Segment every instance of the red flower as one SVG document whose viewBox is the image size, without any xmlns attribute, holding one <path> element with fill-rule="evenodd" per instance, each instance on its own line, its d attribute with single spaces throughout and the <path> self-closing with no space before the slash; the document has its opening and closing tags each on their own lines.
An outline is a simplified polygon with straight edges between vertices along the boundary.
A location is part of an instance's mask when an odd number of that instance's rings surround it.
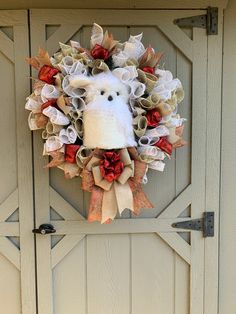
<svg viewBox="0 0 236 314">
<path fill-rule="evenodd" d="M 143 71 L 151 74 L 154 74 L 154 67 L 146 66 L 142 68 Z"/>
<path fill-rule="evenodd" d="M 50 106 L 58 108 L 56 102 L 57 104 L 57 99 L 51 99 L 41 105 L 41 111 L 42 111 L 48 107 Z"/>
<path fill-rule="evenodd" d="M 115 180 L 119 177 L 122 172 L 124 168 L 124 164 L 123 163 L 120 159 L 120 154 L 115 152 L 109 151 L 111 152 L 106 152 L 103 154 L 103 158 L 104 159 L 100 160 L 100 170 L 102 177 L 106 179 L 109 182 L 111 182 Z"/>
<path fill-rule="evenodd" d="M 101 46 L 102 45 L 96 44 L 91 51 L 91 54 L 94 59 L 100 59 L 107 60 L 109 57 L 109 51 Z"/>
<path fill-rule="evenodd" d="M 59 72 L 59 70 L 51 66 L 47 65 L 43 65 L 39 71 L 38 76 L 39 79 L 49 84 L 55 84 L 55 80 L 54 76 Z"/>
<path fill-rule="evenodd" d="M 159 141 L 154 145 L 160 148 L 160 149 L 170 155 L 172 154 L 172 144 L 168 142 L 167 138 L 165 137 L 161 137 Z"/>
<path fill-rule="evenodd" d="M 155 109 L 147 111 L 146 117 L 147 119 L 147 125 L 151 127 L 156 127 L 161 120 L 162 118 L 161 114 Z"/>
<path fill-rule="evenodd" d="M 76 154 L 78 150 L 80 147 L 80 145 L 70 144 L 65 144 L 65 161 L 69 162 L 70 163 L 76 163 Z"/>
</svg>

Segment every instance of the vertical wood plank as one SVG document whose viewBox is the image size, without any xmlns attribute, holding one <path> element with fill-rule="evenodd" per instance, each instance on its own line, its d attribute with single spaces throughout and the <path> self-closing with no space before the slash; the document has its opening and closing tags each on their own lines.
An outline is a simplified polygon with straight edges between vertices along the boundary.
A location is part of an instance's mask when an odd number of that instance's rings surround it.
<svg viewBox="0 0 236 314">
<path fill-rule="evenodd" d="M 156 314 L 157 308 L 161 313 L 170 314 L 176 312 L 182 314 L 190 308 L 190 314 L 203 314 L 204 252 L 204 242 L 200 233 L 193 233 L 191 245 L 191 305 L 186 303 L 187 293 L 188 269 L 182 260 L 176 257 L 172 249 L 155 234 L 143 235 L 131 235 L 132 250 L 130 246 L 130 235 L 105 235 L 89 236 L 80 253 L 86 263 L 87 258 L 87 288 L 85 282 L 83 296 L 87 296 L 88 304 L 84 311 L 90 314 L 130 313 L 137 314 Z M 206 106 L 206 92 L 207 44 L 205 30 L 194 30 L 193 38 L 194 44 L 189 39 L 184 41 L 184 36 L 178 28 L 178 39 L 173 44 L 154 26 L 157 19 L 159 24 L 164 24 L 163 30 L 168 33 L 168 37 L 173 39 L 175 34 L 171 18 L 186 13 L 170 11 L 153 12 L 148 10 L 148 16 L 139 11 L 129 11 L 125 16 L 123 11 L 76 11 L 57 11 L 56 19 L 60 19 L 65 23 L 76 25 L 77 21 L 84 24 L 90 25 L 95 16 L 106 25 L 115 25 L 108 28 L 119 35 L 121 31 L 120 23 L 131 25 L 142 25 L 140 17 L 145 20 L 147 27 L 135 26 L 130 29 L 132 33 L 137 33 L 139 29 L 145 32 L 144 39 L 152 43 L 153 37 L 157 38 L 156 44 L 160 51 L 163 46 L 167 56 L 165 67 L 176 74 L 176 68 L 189 84 L 190 76 L 190 65 L 178 51 L 176 56 L 177 47 L 184 50 L 188 56 L 192 57 L 192 47 L 194 52 L 193 69 L 193 106 L 192 175 L 193 202 L 191 216 L 199 218 L 205 208 L 205 186 Z M 151 175 L 147 192 L 155 197 L 156 210 L 143 212 L 143 217 L 152 217 L 158 214 L 187 184 L 190 176 L 188 170 L 181 178 L 181 169 L 175 171 L 175 158 L 167 164 L 167 171 L 163 174 Z M 51 313 L 53 309 L 51 300 L 53 299 L 50 255 L 50 237 L 37 237 L 38 259 L 40 276 L 44 274 L 39 280 L 39 298 L 40 302 L 39 314 Z M 49 219 L 48 173 L 43 168 L 44 163 L 40 157 L 42 148 L 41 141 L 36 135 L 36 146 L 34 151 L 38 161 L 34 163 L 37 183 L 36 193 L 37 211 L 37 225 Z M 55 23 L 55 15 L 50 20 L 51 12 L 37 11 L 35 25 L 31 28 L 37 38 L 33 41 L 33 54 L 35 54 L 39 44 L 43 47 L 45 39 L 45 23 Z M 51 178 L 56 190 L 61 189 L 60 194 L 69 202 L 76 202 L 72 185 L 65 186 L 62 178 L 57 181 L 59 177 L 56 171 L 51 173 Z M 54 279 L 54 289 L 57 293 L 55 312 L 65 307 L 60 297 L 63 293 L 62 284 L 63 278 L 58 272 Z M 69 265 L 74 269 L 69 261 L 71 255 L 76 264 L 76 254 L 72 251 L 57 266 L 65 271 Z M 182 159 L 180 154 L 176 156 L 176 164 L 183 168 L 190 155 L 190 148 L 188 152 Z M 90 26 L 86 26 L 79 36 L 82 42 L 86 40 Z M 175 290 L 180 284 L 180 273 L 185 279 L 181 286 L 185 292 L 176 294 Z M 74 307 L 70 303 L 70 294 L 66 292 L 68 299 L 64 301 L 69 307 L 68 311 L 73 311 Z M 85 211 L 87 200 L 87 194 L 81 201 Z M 191 99 L 190 83 L 187 87 L 188 99 Z M 72 278 L 73 271 L 68 270 L 69 278 Z M 185 51 L 191 42 L 190 53 Z M 132 287 L 132 302 L 129 301 Z M 189 117 L 191 112 L 189 107 L 188 112 Z M 194 13 L 188 10 L 189 15 Z M 157 190 L 160 195 L 157 199 Z M 42 193 L 44 197 L 40 199 Z"/>
<path fill-rule="evenodd" d="M 227 8 L 224 12 L 224 29 L 223 82 L 222 120 L 222 139 L 221 154 L 222 158 L 221 163 L 221 183 L 220 206 L 220 265 L 219 308 L 219 314 L 229 313 L 236 308 L 235 288 L 236 276 L 236 247 L 235 243 L 236 235 L 236 195 L 235 191 L 236 183 L 236 170 L 235 163 L 236 143 L 235 139 L 236 135 L 235 123 L 236 119 L 236 97 L 235 88 L 236 66 L 235 58 L 236 54 L 236 41 L 234 40 L 236 24 L 235 11 L 236 13 L 236 1 L 230 0 Z"/>
<path fill-rule="evenodd" d="M 51 260 L 51 236 L 46 236 L 36 235 L 37 271 L 38 301 L 38 314 L 53 313 L 53 307 L 52 300 L 53 302 L 52 283 Z M 41 223 L 46 223 L 50 221 L 49 192 L 49 174 L 48 170 L 44 168 L 45 162 L 42 155 L 43 143 L 39 133 L 34 133 L 33 137 L 34 141 L 34 159 L 35 189 L 35 225 L 38 227 Z M 31 12 L 30 16 L 31 24 L 31 34 L 33 34 L 31 42 L 31 54 L 36 55 L 39 47 L 45 48 L 45 25 L 39 21 L 35 22 L 34 19 L 34 12 Z M 35 72 L 33 72 L 33 76 L 36 76 Z"/>
<path fill-rule="evenodd" d="M 175 309 L 174 314 L 189 314 L 190 312 L 189 302 L 190 298 L 190 270 L 189 266 L 179 255 L 175 254 L 175 305 Z"/>
<path fill-rule="evenodd" d="M 102 235 L 97 235 L 95 236 L 88 236 L 87 241 L 87 268 L 88 310 L 88 314 L 111 314 L 109 313 L 118 314 L 129 314 L 130 312 L 129 298 L 130 288 L 130 282 L 129 278 L 130 274 L 130 243 L 128 235 L 112 235 L 108 236 Z"/>
<path fill-rule="evenodd" d="M 54 314 L 86 314 L 86 248 L 85 244 L 86 240 L 84 238 L 75 246 L 53 270 L 53 278 L 54 310 Z"/>
<path fill-rule="evenodd" d="M 208 36 L 208 60 L 207 111 L 207 123 L 208 127 L 207 136 L 206 174 L 206 210 L 215 212 L 215 237 L 206 239 L 205 244 L 205 300 L 204 305 L 205 313 L 210 314 L 217 313 L 218 309 L 218 254 L 219 232 L 218 233 L 219 218 L 220 167 L 221 123 L 221 95 L 222 91 L 221 87 L 222 67 L 222 39 L 223 17 L 223 11 L 219 9 L 218 22 L 218 36 Z"/>
<path fill-rule="evenodd" d="M 174 266 L 174 254 L 171 248 L 166 245 L 164 241 L 154 234 L 140 235 L 132 235 L 132 314 L 141 314 L 145 313 L 152 314 L 161 313 L 170 314 L 174 313 Z"/>
<path fill-rule="evenodd" d="M 141 214 L 139 217 L 155 217 L 174 199 L 175 195 L 175 155 L 174 153 L 171 160 L 165 160 L 166 164 L 166 167 L 164 172 L 155 171 L 150 169 L 148 173 L 148 184 L 143 187 L 145 192 L 153 204 L 155 208 L 146 210 L 141 210 Z M 149 26 L 145 27 L 141 26 L 133 26 L 129 28 L 132 35 L 143 33 L 143 39 L 142 41 L 146 48 L 151 44 L 153 48 L 157 51 L 164 52 L 164 55 L 160 63 L 160 67 L 170 70 L 175 77 L 176 71 L 176 48 L 162 32 L 155 26 Z M 134 219 L 138 218 L 137 216 L 133 216 Z"/>
<path fill-rule="evenodd" d="M 33 314 L 36 310 L 35 277 L 34 243 L 32 232 L 34 216 L 33 205 L 32 157 L 31 142 L 31 136 L 26 127 L 27 123 L 27 114 L 24 109 L 25 97 L 29 94 L 30 86 L 28 78 L 29 76 L 29 66 L 24 63 L 24 59 L 29 53 L 28 24 L 28 20 L 27 11 L 20 11 L 22 22 L 19 24 L 14 26 L 14 44 L 15 74 L 15 92 L 16 106 L 17 128 L 17 144 L 18 174 L 19 208 L 20 234 L 21 269 L 21 282 L 22 314 Z"/>
<path fill-rule="evenodd" d="M 176 195 L 182 192 L 185 187 L 191 182 L 191 155 L 192 127 L 191 129 L 192 121 L 192 65 L 189 61 L 181 52 L 177 51 L 177 60 L 176 64 L 177 70 L 177 76 L 182 82 L 185 94 L 183 102 L 178 106 L 178 111 L 181 116 L 187 119 L 185 123 L 184 130 L 184 138 L 188 144 L 184 147 L 176 150 L 175 154 L 176 158 Z"/>
<path fill-rule="evenodd" d="M 204 29 L 195 29 L 194 27 L 193 34 L 194 53 L 193 68 L 193 89 L 192 130 L 193 130 L 192 137 L 192 186 L 194 191 L 191 208 L 191 214 L 192 218 L 199 218 L 202 214 L 205 208 L 205 170 L 206 148 L 206 90 L 207 68 L 207 37 Z M 190 309 L 190 314 L 198 314 L 203 313 L 204 262 L 204 239 L 200 232 L 191 232 L 191 239 L 192 262 L 191 267 L 191 284 L 190 288 L 191 292 Z"/>
<path fill-rule="evenodd" d="M 21 309 L 21 276 L 19 270 L 2 255 L 0 253 L 0 272 L 1 276 L 0 285 L 1 310 L 5 314 L 20 314 L 24 313 Z M 30 312 L 35 314 L 35 309 L 34 312 Z"/>
</svg>

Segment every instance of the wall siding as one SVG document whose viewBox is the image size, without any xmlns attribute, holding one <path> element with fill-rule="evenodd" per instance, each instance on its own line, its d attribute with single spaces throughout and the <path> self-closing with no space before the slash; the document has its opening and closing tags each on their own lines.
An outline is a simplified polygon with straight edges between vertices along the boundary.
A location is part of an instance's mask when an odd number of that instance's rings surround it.
<svg viewBox="0 0 236 314">
<path fill-rule="evenodd" d="M 235 40 L 236 18 L 236 1 L 230 0 L 227 9 L 225 10 L 224 25 L 224 46 L 223 69 L 223 93 L 222 116 L 222 166 L 221 189 L 221 200 L 220 251 L 220 280 L 219 303 L 219 313 L 222 314 L 232 313 L 236 307 L 235 289 L 236 275 L 236 244 L 235 246 L 236 232 L 236 176 L 235 158 L 236 148 L 236 131 L 235 127 L 236 115 L 236 95 L 234 91 L 236 82 L 236 44 Z"/>
</svg>

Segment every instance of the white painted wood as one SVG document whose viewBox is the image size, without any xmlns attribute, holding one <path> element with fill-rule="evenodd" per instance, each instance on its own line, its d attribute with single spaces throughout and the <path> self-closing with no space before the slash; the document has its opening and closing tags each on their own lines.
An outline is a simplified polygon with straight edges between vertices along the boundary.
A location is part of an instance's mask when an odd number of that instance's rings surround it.
<svg viewBox="0 0 236 314">
<path fill-rule="evenodd" d="M 58 214 L 62 216 L 64 219 L 69 220 L 84 220 L 84 217 L 78 212 L 67 202 L 52 188 L 50 188 L 50 204 L 52 207 L 52 208 L 56 210 Z"/>
<path fill-rule="evenodd" d="M 0 222 L 0 236 L 6 237 L 7 236 L 19 236 L 19 223 L 17 222 Z"/>
<path fill-rule="evenodd" d="M 74 30 L 73 25 L 77 25 L 78 31 L 82 23 L 83 24 L 91 24 L 95 21 L 100 24 L 115 25 L 120 25 L 120 20 L 121 16 L 123 25 L 137 25 L 136 20 L 143 20 L 143 15 L 142 11 L 129 11 L 129 13 L 133 12 L 135 15 L 135 19 L 130 19 L 129 14 L 123 14 L 122 11 L 114 10 L 80 10 L 79 23 L 78 25 L 78 11 L 74 10 L 57 10 L 57 14 L 55 16 L 55 10 L 46 10 L 50 16 L 50 24 L 58 25 L 58 21 L 62 21 L 60 23 L 66 24 Z M 192 43 L 188 37 L 175 25 L 173 24 L 173 20 L 182 16 L 191 16 L 203 14 L 207 11 L 201 10 L 191 11 L 187 10 L 176 11 L 164 10 L 160 12 L 162 13 L 157 20 L 155 11 L 151 10 L 147 10 L 145 14 L 149 17 L 145 21 L 145 25 L 156 26 L 160 28 L 170 40 L 174 40 L 177 47 L 191 60 L 192 58 Z M 32 10 L 31 14 L 34 21 L 40 24 L 44 23 L 47 24 L 47 15 L 43 14 L 45 10 Z M 67 36 L 67 31 L 63 25 L 61 36 Z M 58 38 L 59 29 L 56 33 L 55 39 Z M 114 14 L 118 16 L 117 20 L 113 19 Z M 52 46 L 52 40 L 50 40 L 50 49 Z M 57 41 L 53 43 L 57 46 Z M 73 36 L 72 32 L 71 36 Z"/>
<path fill-rule="evenodd" d="M 99 235 L 88 236 L 87 241 L 87 286 L 88 314 L 102 314 L 107 313 L 126 314 L 130 313 L 129 295 L 130 283 L 130 240 L 128 235 L 111 235 L 109 236 Z"/>
<path fill-rule="evenodd" d="M 78 242 L 82 240 L 85 236 L 84 234 L 80 235 L 81 234 L 77 235 L 78 234 L 74 235 L 67 235 L 53 248 L 51 254 L 52 262 L 52 268 L 54 268 L 78 243 Z"/>
<path fill-rule="evenodd" d="M 0 9 L 27 9 L 40 8 L 69 9 L 73 8 L 76 9 L 88 8 L 95 9 L 109 9 L 114 8 L 119 9 L 123 8 L 130 9 L 145 9 L 149 8 L 156 9 L 204 9 L 210 6 L 215 6 L 223 8 L 227 7 L 228 0 L 170 0 L 167 2 L 164 0 L 154 1 L 156 0 L 148 0 L 144 2 L 141 0 L 133 0 L 129 1 L 123 0 L 115 0 L 111 1 L 107 0 L 100 0 L 99 2 L 94 0 L 87 2 L 80 0 L 76 1 L 70 0 L 65 1 L 61 0 L 54 2 L 50 3 L 46 0 L 34 0 L 33 2 L 29 0 L 24 0 L 20 1 L 14 0 L 9 3 L 4 3 L 4 2 L 0 4 Z"/>
<path fill-rule="evenodd" d="M 85 221 L 76 221 L 72 220 L 62 221 L 50 221 L 54 226 L 56 230 L 56 235 L 71 234 L 99 234 L 122 233 L 150 233 L 154 232 L 167 233 L 176 233 L 176 231 L 171 225 L 175 222 L 180 222 L 185 221 L 190 219 L 188 218 L 162 218 L 139 218 L 137 219 L 128 220 L 118 219 L 114 220 L 113 223 L 108 225 L 95 222 L 92 224 Z M 186 230 L 182 229 L 178 229 L 179 232 L 186 232 Z"/>
<path fill-rule="evenodd" d="M 0 253 L 5 257 L 19 270 L 20 270 L 20 253 L 18 249 L 5 237 L 0 237 Z"/>
<path fill-rule="evenodd" d="M 54 313 L 59 314 L 82 314 L 87 313 L 87 302 L 86 277 L 87 276 L 86 271 L 87 266 L 86 259 L 86 239 L 83 239 L 64 257 L 63 261 L 57 264 L 53 270 L 53 278 L 54 306 Z M 96 299 L 96 294 L 92 297 Z"/>
<path fill-rule="evenodd" d="M 158 235 L 174 250 L 178 253 L 180 257 L 181 257 L 189 264 L 191 264 L 191 246 L 175 232 L 176 233 L 170 233 L 166 232 L 166 233 L 159 232 Z"/>
<path fill-rule="evenodd" d="M 5 221 L 18 207 L 18 190 L 17 188 L 14 192 L 9 195 L 7 199 L 3 201 L 0 205 L 0 221 Z"/>
<path fill-rule="evenodd" d="M 145 235 L 132 235 L 132 267 L 131 271 L 132 279 L 132 313 L 138 314 L 149 313 L 163 313 L 170 314 L 174 313 L 174 279 L 173 281 L 174 273 L 174 254 L 170 247 L 168 247 L 156 234 L 149 234 Z"/>
<path fill-rule="evenodd" d="M 219 32 L 218 36 L 209 36 L 208 41 L 208 73 L 212 73 L 212 79 L 208 75 L 207 106 L 207 123 L 213 126 L 208 128 L 207 139 L 206 171 L 206 210 L 210 210 L 215 212 L 215 235 L 213 238 L 209 238 L 205 243 L 205 290 L 204 309 L 206 313 L 213 314 L 217 312 L 218 308 L 217 304 L 218 300 L 218 280 L 217 275 L 219 270 L 218 265 L 219 252 L 218 248 L 219 244 L 219 200 L 220 178 L 220 165 L 221 123 L 221 88 L 216 89 L 215 86 L 221 86 L 222 82 L 222 71 L 216 71 L 215 66 L 216 62 L 222 68 L 222 40 L 223 18 L 223 11 L 219 9 Z M 219 127 L 215 129 L 214 125 L 219 125 Z"/>
<path fill-rule="evenodd" d="M 15 265 L 10 262 L 9 261 L 4 255 L 0 254 L 0 272 L 1 276 L 0 285 L 1 307 L 1 310 L 4 310 L 4 314 L 21 314 L 21 296 L 20 277 L 20 273 L 19 269 L 16 268 Z M 4 305 L 4 309 L 3 308 Z"/>
<path fill-rule="evenodd" d="M 57 31 L 51 36 L 49 38 L 46 43 L 46 48 L 50 55 L 55 52 L 55 42 L 57 46 L 59 42 L 63 42 L 62 43 L 66 42 L 71 38 L 73 34 L 77 32 L 81 26 L 82 25 L 75 24 L 77 25 L 72 25 L 64 24 L 66 25 L 61 25 Z"/>
<path fill-rule="evenodd" d="M 207 132 L 214 134 L 215 124 L 211 123 L 207 124 L 207 101 L 213 101 L 214 97 L 207 96 L 207 83 L 211 78 L 211 65 L 207 65 L 208 52 L 206 31 L 202 29 L 184 32 L 171 22 L 176 18 L 204 14 L 206 10 L 131 10 L 127 11 L 117 10 L 31 10 L 32 53 L 36 54 L 39 46 L 49 48 L 51 53 L 58 50 L 58 40 L 79 40 L 83 45 L 88 43 L 88 34 L 94 21 L 110 28 L 123 39 L 143 29 L 145 44 L 154 42 L 155 48 L 166 50 L 165 66 L 181 78 L 187 91 L 186 108 L 181 109 L 188 117 L 193 128 L 187 127 L 189 147 L 186 151 L 175 154 L 167 166 L 167 171 L 163 174 L 151 173 L 149 186 L 145 187 L 147 194 L 155 199 L 158 208 L 149 211 L 143 210 L 140 217 L 127 219 L 131 215 L 127 214 L 124 219 L 117 219 L 109 225 L 90 224 L 83 219 L 88 205 L 88 194 L 82 193 L 77 186 L 79 179 L 73 183 L 66 181 L 58 170 L 53 170 L 49 173 L 42 168 L 46 161 L 41 158 L 42 142 L 38 136 L 34 137 L 35 146 L 36 224 L 51 222 L 56 230 L 55 237 L 64 236 L 51 250 L 50 236 L 37 236 L 38 301 L 39 305 L 39 314 L 64 313 L 72 314 L 76 312 L 93 314 L 128 313 L 203 314 L 208 307 L 204 300 L 205 273 L 209 270 L 204 269 L 204 240 L 199 232 L 191 232 L 191 240 L 188 244 L 186 230 L 178 229 L 180 235 L 171 226 L 173 222 L 188 220 L 189 215 L 193 218 L 200 218 L 205 210 L 205 183 L 214 179 L 219 169 L 207 172 L 211 178 L 206 180 L 206 157 Z M 63 219 L 57 220 L 50 217 L 50 205 Z M 73 291 L 77 289 L 80 293 L 80 301 L 74 301 L 74 294 L 70 294 L 71 286 Z M 211 85 L 211 94 L 220 90 L 219 81 Z M 208 203 L 216 201 L 217 190 L 209 196 Z M 212 141 L 210 146 L 216 150 L 217 141 Z M 81 278 L 76 285 L 73 274 Z M 220 65 L 215 64 L 215 70 L 220 71 Z M 217 307 L 214 297 L 212 309 Z M 77 262 L 80 267 L 80 273 L 76 268 Z M 216 246 L 212 249 L 215 255 Z M 47 25 L 52 28 L 47 31 Z"/>
<path fill-rule="evenodd" d="M 35 276 L 34 241 L 32 233 L 33 223 L 33 192 L 32 167 L 31 134 L 25 126 L 27 123 L 27 114 L 24 108 L 25 98 L 30 93 L 29 72 L 29 67 L 24 61 L 25 57 L 29 54 L 29 45 L 27 11 L 13 11 L 0 11 L 0 46 L 1 80 L 0 89 L 1 95 L 0 140 L 2 147 L 0 158 L 1 171 L 0 188 L 0 249 L 2 257 L 0 262 L 2 262 L 0 273 L 1 280 L 4 280 L 4 292 L 0 294 L 0 302 L 4 307 L 4 313 L 13 313 L 30 314 L 35 313 L 36 309 Z M 17 295 L 12 296 L 8 295 L 10 290 Z M 11 267 L 7 267 L 7 263 L 14 265 L 15 270 Z M 18 208 L 18 211 L 12 220 L 12 215 Z M 18 294 L 15 288 L 10 286 L 16 284 Z M 15 304 L 7 305 L 8 301 Z M 4 222 L 10 220 L 15 222 Z M 3 288 L 1 284 L 1 293 Z M 9 279 L 5 280 L 8 275 Z M 3 32 L 8 29 L 6 33 Z"/>
<path fill-rule="evenodd" d="M 38 311 L 40 314 L 47 313 L 49 314 L 53 313 L 52 277 L 51 266 L 51 244 L 50 237 L 43 237 L 39 235 L 36 235 L 36 239 L 37 243 L 36 247 L 37 259 L 37 273 L 41 275 L 37 277 L 38 301 Z M 47 183 L 49 179 L 49 174 L 47 169 L 44 169 L 45 161 L 41 158 L 42 152 L 42 140 L 39 134 L 34 134 L 34 155 L 38 157 L 34 159 L 34 167 L 35 179 L 37 183 L 35 186 L 35 208 L 36 214 L 35 225 L 38 226 L 43 223 L 47 223 L 50 219 L 49 187 Z M 45 48 L 41 43 L 44 39 L 44 25 L 41 23 L 35 27 L 35 25 L 31 23 L 31 34 L 33 34 L 31 41 L 31 51 L 32 55 L 36 55 L 39 47 Z M 39 40 L 41 44 L 37 44 Z M 34 71 L 32 74 L 35 75 Z"/>
<path fill-rule="evenodd" d="M 17 130 L 17 145 L 18 175 L 19 207 L 20 232 L 21 272 L 21 284 L 22 306 L 22 314 L 29 314 L 35 311 L 36 304 L 35 279 L 35 262 L 34 241 L 32 233 L 34 216 L 33 207 L 33 192 L 32 169 L 32 160 L 31 137 L 30 132 L 24 127 L 27 122 L 27 114 L 22 104 L 24 104 L 25 98 L 29 91 L 29 82 L 28 78 L 29 74 L 29 69 L 28 65 L 22 62 L 29 51 L 28 32 L 28 18 L 27 13 L 25 10 L 21 15 L 22 20 L 24 23 L 14 26 L 14 38 L 15 82 L 15 87 Z M 18 87 L 24 84 L 24 88 L 20 88 Z"/>
<path fill-rule="evenodd" d="M 205 206 L 205 188 L 204 183 L 205 179 L 206 137 L 206 108 L 207 104 L 206 99 L 207 93 L 206 95 L 207 63 L 207 38 L 204 34 L 204 29 L 194 29 L 193 32 L 194 50 L 193 75 L 194 88 L 193 89 L 193 108 L 192 114 L 193 118 L 192 125 L 193 129 L 192 154 L 192 176 L 191 180 L 194 193 L 192 194 L 191 215 L 194 219 L 200 216 Z M 191 233 L 191 246 L 192 256 L 190 285 L 191 292 L 190 309 L 190 313 L 197 314 L 203 312 L 204 284 L 204 240 L 200 233 Z"/>
<path fill-rule="evenodd" d="M 2 53 L 12 62 L 14 62 L 14 44 L 11 39 L 9 39 L 1 30 L 0 35 L 0 48 Z"/>
<path fill-rule="evenodd" d="M 189 282 L 189 265 L 182 260 L 178 255 L 175 255 L 175 282 L 174 280 L 175 288 L 175 314 L 189 314 L 190 310 L 190 305 L 189 307 L 190 299 Z"/>
<path fill-rule="evenodd" d="M 235 127 L 236 115 L 236 96 L 234 90 L 235 86 L 236 68 L 235 58 L 236 50 L 236 43 L 234 39 L 234 30 L 236 26 L 235 12 L 236 8 L 236 2 L 231 0 L 227 8 L 224 13 L 224 36 L 223 47 L 224 51 L 223 60 L 223 89 L 222 112 L 222 131 L 221 160 L 221 177 L 220 212 L 220 236 L 219 271 L 220 275 L 219 288 L 219 313 L 221 314 L 233 312 L 236 307 L 235 289 L 236 275 L 235 260 L 236 262 L 236 248 L 235 244 L 236 234 L 236 210 L 235 212 L 236 196 L 235 190 L 236 182 L 236 174 L 235 161 L 236 143 L 234 139 L 236 135 Z"/>
<path fill-rule="evenodd" d="M 192 194 L 192 188 L 190 184 L 176 199 L 174 199 L 171 203 L 158 217 L 161 218 L 175 217 L 179 215 L 180 215 L 181 211 L 189 206 L 191 202 Z"/>
</svg>

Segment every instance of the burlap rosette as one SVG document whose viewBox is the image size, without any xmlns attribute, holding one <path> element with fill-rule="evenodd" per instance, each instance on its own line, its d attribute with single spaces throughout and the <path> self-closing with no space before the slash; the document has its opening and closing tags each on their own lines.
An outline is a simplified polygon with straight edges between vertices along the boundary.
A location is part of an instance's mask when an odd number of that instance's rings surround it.
<svg viewBox="0 0 236 314">
<path fill-rule="evenodd" d="M 138 214 L 141 208 L 152 208 L 153 206 L 147 198 L 142 189 L 141 186 L 142 179 L 146 172 L 146 164 L 137 159 L 137 152 L 132 148 L 130 149 L 122 149 L 118 151 L 120 157 L 120 161 L 123 165 L 123 169 L 119 176 L 113 180 L 108 181 L 102 174 L 101 165 L 104 158 L 104 151 L 96 149 L 91 156 L 86 162 L 81 173 L 82 181 L 82 187 L 83 189 L 92 193 L 88 213 L 88 221 L 100 221 L 101 223 L 108 222 L 116 217 L 117 213 L 121 214 L 127 208 L 131 210 L 134 214 Z"/>
</svg>

